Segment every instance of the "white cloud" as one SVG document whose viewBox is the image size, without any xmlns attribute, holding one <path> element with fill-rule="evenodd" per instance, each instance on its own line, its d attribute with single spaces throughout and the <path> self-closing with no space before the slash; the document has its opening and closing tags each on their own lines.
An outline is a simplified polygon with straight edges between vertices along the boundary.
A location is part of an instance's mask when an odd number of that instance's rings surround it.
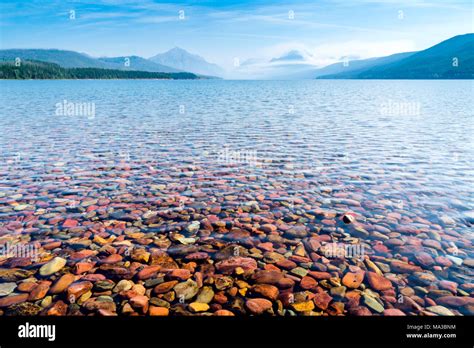
<svg viewBox="0 0 474 348">
<path fill-rule="evenodd" d="M 314 46 L 298 42 L 288 42 L 268 47 L 262 49 L 260 56 L 267 59 L 278 57 L 292 50 L 297 50 L 303 53 L 306 58 L 308 63 L 319 67 L 328 65 L 340 61 L 345 57 L 350 57 L 353 59 L 363 59 L 386 56 L 397 53 L 403 52 L 407 52 L 416 50 L 416 46 L 413 40 L 368 41 L 354 40 L 343 42 L 322 44 Z"/>
</svg>

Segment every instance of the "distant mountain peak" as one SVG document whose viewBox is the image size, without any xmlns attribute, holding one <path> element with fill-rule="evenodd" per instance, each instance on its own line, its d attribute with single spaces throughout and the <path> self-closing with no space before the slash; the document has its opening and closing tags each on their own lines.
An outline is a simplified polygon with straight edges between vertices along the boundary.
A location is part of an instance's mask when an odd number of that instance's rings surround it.
<svg viewBox="0 0 474 348">
<path fill-rule="evenodd" d="M 184 49 L 176 46 L 171 49 L 163 53 L 157 55 L 149 59 L 153 60 L 153 58 L 158 57 L 168 56 L 170 58 L 177 59 L 175 60 L 184 59 L 192 59 L 201 61 L 207 63 L 205 59 L 202 57 L 196 54 L 191 53 Z"/>
<path fill-rule="evenodd" d="M 271 59 L 270 63 L 271 62 L 290 61 L 305 61 L 306 57 L 305 56 L 301 51 L 295 49 L 289 51 L 283 55 L 279 57 Z"/>
<path fill-rule="evenodd" d="M 172 52 L 177 52 L 182 53 L 191 54 L 191 53 L 184 49 L 180 47 L 176 46 L 166 52 L 169 52 L 167 53 Z"/>
<path fill-rule="evenodd" d="M 270 60 L 270 63 L 281 63 L 279 62 L 288 63 L 307 63 L 311 61 L 312 57 L 312 55 L 308 52 L 300 50 L 294 49 L 293 49 L 278 57 L 274 58 Z"/>
<path fill-rule="evenodd" d="M 182 48 L 178 47 L 173 47 L 173 48 L 163 53 L 161 53 L 149 58 L 153 62 L 172 67 L 180 70 L 192 72 L 197 74 L 213 76 L 223 76 L 223 70 L 215 64 L 207 62 L 204 58 L 196 54 L 193 54 Z"/>
</svg>

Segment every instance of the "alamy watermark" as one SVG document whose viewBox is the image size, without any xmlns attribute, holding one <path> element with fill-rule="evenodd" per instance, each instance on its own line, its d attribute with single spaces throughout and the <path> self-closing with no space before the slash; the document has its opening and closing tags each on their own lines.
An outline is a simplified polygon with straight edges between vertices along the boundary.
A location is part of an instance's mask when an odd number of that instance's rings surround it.
<svg viewBox="0 0 474 348">
<path fill-rule="evenodd" d="M 55 341 L 56 335 L 56 325 L 43 325 L 31 324 L 27 322 L 23 325 L 18 325 L 18 338 L 45 338 L 49 341 Z"/>
<path fill-rule="evenodd" d="M 217 156 L 217 161 L 228 164 L 247 164 L 253 166 L 258 166 L 259 164 L 257 150 L 231 150 L 228 146 L 224 146 L 224 148 L 218 151 Z"/>
<path fill-rule="evenodd" d="M 323 244 L 321 249 L 325 257 L 330 258 L 337 258 L 356 259 L 360 259 L 362 260 L 365 255 L 365 249 L 364 245 L 360 244 L 353 244 L 339 243 L 333 242 L 335 243 L 331 243 Z"/>
<path fill-rule="evenodd" d="M 388 116 L 419 116 L 421 113 L 421 105 L 419 102 L 411 101 L 404 101 L 400 102 L 389 99 L 387 102 L 381 104 L 380 111 L 381 115 Z"/>
<path fill-rule="evenodd" d="M 90 119 L 95 119 L 95 110 L 96 110 L 94 102 L 75 102 L 64 100 L 63 101 L 55 104 L 55 116 L 84 116 Z"/>
<path fill-rule="evenodd" d="M 12 243 L 8 242 L 0 246 L 0 258 L 11 258 L 15 257 L 22 258 L 29 258 L 33 261 L 37 261 L 40 253 L 38 245 L 34 244 L 22 243 Z"/>
</svg>

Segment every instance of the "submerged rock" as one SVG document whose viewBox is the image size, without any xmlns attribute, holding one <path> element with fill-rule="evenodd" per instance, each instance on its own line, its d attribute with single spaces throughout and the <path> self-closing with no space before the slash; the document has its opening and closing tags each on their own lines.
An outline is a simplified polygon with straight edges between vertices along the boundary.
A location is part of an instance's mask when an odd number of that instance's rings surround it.
<svg viewBox="0 0 474 348">
<path fill-rule="evenodd" d="M 39 271 L 40 275 L 45 276 L 51 275 L 57 272 L 63 268 L 66 264 L 66 260 L 60 257 L 56 257 L 41 267 Z"/>
<path fill-rule="evenodd" d="M 0 297 L 9 295 L 10 294 L 14 291 L 17 286 L 16 283 L 12 282 L 8 282 L 10 283 L 1 283 L 0 286 Z"/>
</svg>

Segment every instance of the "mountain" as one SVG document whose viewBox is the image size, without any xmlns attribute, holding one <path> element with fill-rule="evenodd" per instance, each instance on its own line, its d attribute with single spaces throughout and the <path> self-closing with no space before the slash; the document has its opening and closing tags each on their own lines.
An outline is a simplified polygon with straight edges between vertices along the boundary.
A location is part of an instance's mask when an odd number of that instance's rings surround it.
<svg viewBox="0 0 474 348">
<path fill-rule="evenodd" d="M 313 78 L 325 75 L 329 75 L 341 73 L 348 73 L 361 70 L 362 69 L 366 69 L 380 65 L 386 64 L 398 61 L 408 57 L 412 55 L 417 52 L 407 52 L 405 53 L 399 53 L 384 57 L 371 58 L 367 59 L 359 60 L 353 60 L 349 61 L 346 67 L 343 62 L 335 63 L 320 69 L 316 69 L 312 70 Z"/>
<path fill-rule="evenodd" d="M 303 61 L 305 60 L 305 56 L 300 51 L 296 50 L 292 50 L 281 56 L 280 57 L 271 59 L 270 62 L 274 62 Z"/>
<path fill-rule="evenodd" d="M 176 47 L 166 52 L 156 55 L 148 59 L 153 62 L 171 67 L 183 71 L 187 71 L 198 74 L 223 77 L 224 72 L 218 65 L 207 62 L 206 60 L 198 55 L 192 54 L 181 48 Z"/>
<path fill-rule="evenodd" d="M 159 64 L 138 56 L 131 56 L 127 57 L 123 56 L 124 57 L 104 57 L 98 58 L 98 60 L 107 64 L 109 68 L 113 69 L 132 70 L 144 71 L 155 72 L 178 72 L 182 71 L 171 67 Z M 129 63 L 128 67 L 125 63 Z"/>
<path fill-rule="evenodd" d="M 389 61 L 385 60 L 378 64 L 362 67 L 345 72 L 339 72 L 320 75 L 316 78 L 331 79 L 474 79 L 474 34 L 470 33 L 471 34 L 459 35 L 444 41 L 423 51 L 416 52 L 400 59 Z"/>
<path fill-rule="evenodd" d="M 234 72 L 237 78 L 256 79 L 295 79 L 306 78 L 310 79 L 314 78 L 314 74 L 308 74 L 307 72 L 316 69 L 312 62 L 312 55 L 308 52 L 297 50 L 291 50 L 279 56 L 271 59 L 248 59 L 241 63 L 241 64 Z"/>
<path fill-rule="evenodd" d="M 29 60 L 40 61 L 57 64 L 64 68 L 93 68 L 112 69 L 142 71 L 157 72 L 179 72 L 179 70 L 158 64 L 137 56 L 104 58 L 94 58 L 84 54 L 72 51 L 53 49 L 6 49 L 0 51 L 0 61 L 13 61 L 18 57 L 24 60 Z M 125 65 L 126 58 L 129 58 L 130 66 Z"/>
<path fill-rule="evenodd" d="M 84 54 L 72 51 L 53 49 L 6 49 L 4 50 L 0 50 L 0 60 L 7 61 L 12 61 L 19 57 L 22 60 L 33 60 L 54 63 L 66 68 L 82 68 L 86 67 L 103 68 L 107 68 L 108 64 L 88 56 Z"/>
</svg>

